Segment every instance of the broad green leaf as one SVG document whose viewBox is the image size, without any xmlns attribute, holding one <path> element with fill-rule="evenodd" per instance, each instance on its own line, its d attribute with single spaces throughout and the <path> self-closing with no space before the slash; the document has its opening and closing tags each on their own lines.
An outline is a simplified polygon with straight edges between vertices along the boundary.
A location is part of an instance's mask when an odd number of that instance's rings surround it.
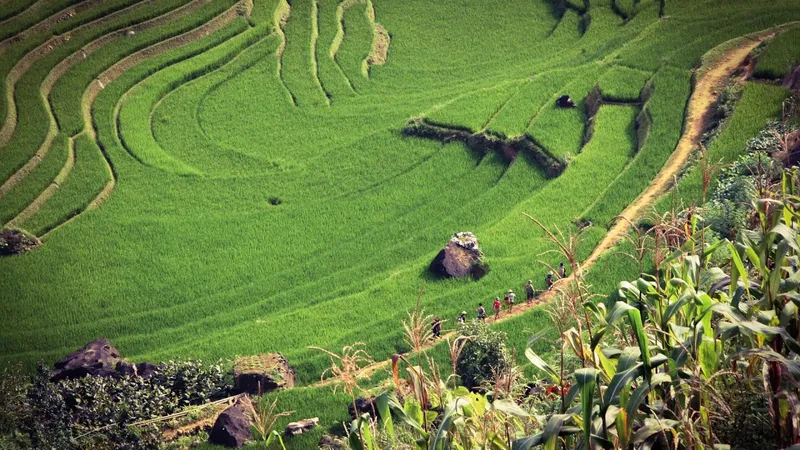
<svg viewBox="0 0 800 450">
<path fill-rule="evenodd" d="M 505 399 L 493 401 L 493 408 L 511 416 L 518 417 L 529 417 L 529 414 L 524 410 L 515 402 L 511 400 Z"/>
<path fill-rule="evenodd" d="M 633 438 L 634 445 L 637 445 L 642 443 L 649 438 L 654 435 L 661 432 L 673 432 L 673 428 L 679 425 L 679 422 L 674 420 L 664 419 L 657 420 L 650 418 L 646 418 L 643 426 L 636 431 Z"/>
<path fill-rule="evenodd" d="M 615 366 L 609 358 L 607 358 L 605 354 L 601 351 L 595 351 L 595 354 L 600 362 L 600 364 L 603 370 L 603 374 L 605 378 L 609 380 L 616 374 L 616 370 Z"/>
<path fill-rule="evenodd" d="M 409 419 L 415 422 L 420 426 L 423 424 L 424 420 L 423 411 L 420 404 L 412 397 L 408 396 L 405 401 L 404 410 Z"/>
<path fill-rule="evenodd" d="M 584 444 L 586 449 L 591 449 L 591 429 L 593 406 L 595 387 L 599 370 L 588 368 L 583 368 L 575 371 L 574 373 L 577 385 L 580 386 L 583 423 Z"/>
<path fill-rule="evenodd" d="M 627 370 L 616 374 L 606 388 L 603 398 L 603 405 L 607 407 L 617 401 L 619 393 L 633 381 L 637 377 L 643 375 L 643 364 L 640 363 Z"/>
<path fill-rule="evenodd" d="M 642 322 L 641 314 L 639 310 L 634 309 L 628 311 L 630 322 L 638 341 L 642 360 L 646 369 L 645 376 L 648 380 L 650 376 L 650 369 L 651 365 L 650 363 L 649 344 Z"/>
<path fill-rule="evenodd" d="M 444 449 L 446 448 L 447 434 L 453 422 L 457 417 L 458 402 L 467 400 L 456 399 L 446 408 L 441 422 L 430 446 L 432 450 Z"/>
<path fill-rule="evenodd" d="M 540 357 L 531 349 L 527 347 L 525 354 L 529 361 L 538 369 L 545 373 L 550 379 L 552 383 L 556 384 L 560 384 L 560 378 L 553 368 L 551 367 Z"/>
<path fill-rule="evenodd" d="M 628 419 L 628 423 L 629 427 L 627 431 L 629 435 L 632 430 L 632 420 L 634 420 L 639 407 L 647 396 L 650 391 L 650 385 L 644 380 L 640 385 L 636 387 L 631 394 L 625 406 L 625 412 Z"/>
<path fill-rule="evenodd" d="M 389 404 L 388 393 L 385 392 L 375 398 L 375 402 L 379 419 L 384 429 L 388 434 L 394 444 L 395 439 L 394 428 L 390 411 Z"/>
<path fill-rule="evenodd" d="M 698 355 L 702 373 L 704 379 L 708 381 L 718 369 L 719 360 L 718 355 L 718 346 L 719 342 L 708 336 L 703 336 L 702 341 L 698 349 Z"/>
<path fill-rule="evenodd" d="M 544 432 L 539 434 L 515 440 L 512 444 L 512 450 L 528 450 L 534 447 L 537 447 L 543 443 Z"/>
<path fill-rule="evenodd" d="M 690 302 L 693 298 L 692 293 L 684 293 L 678 300 L 673 302 L 669 304 L 665 310 L 664 314 L 662 318 L 662 328 L 667 328 L 667 324 L 676 313 L 685 305 Z"/>
<path fill-rule="evenodd" d="M 731 285 L 731 290 L 730 295 L 733 295 L 733 291 L 739 279 L 741 279 L 747 292 L 748 297 L 750 296 L 749 289 L 749 282 L 747 272 L 742 261 L 737 247 L 730 243 L 729 247 L 733 265 L 732 264 L 731 277 L 732 280 Z"/>
<path fill-rule="evenodd" d="M 641 352 L 639 348 L 633 347 L 626 347 L 618 357 L 617 368 L 617 373 L 624 372 L 635 366 L 640 360 Z"/>
<path fill-rule="evenodd" d="M 796 231 L 790 228 L 786 224 L 780 223 L 775 226 L 768 232 L 771 234 L 776 234 L 782 237 L 784 242 L 785 242 L 796 252 L 800 252 L 800 246 L 798 243 L 798 237 Z"/>
</svg>

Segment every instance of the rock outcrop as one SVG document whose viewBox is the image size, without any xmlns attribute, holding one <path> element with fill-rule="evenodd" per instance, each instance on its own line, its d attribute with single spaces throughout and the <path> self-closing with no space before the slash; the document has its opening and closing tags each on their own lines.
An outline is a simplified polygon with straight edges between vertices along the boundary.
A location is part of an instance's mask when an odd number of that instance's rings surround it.
<svg viewBox="0 0 800 450">
<path fill-rule="evenodd" d="M 234 377 L 234 388 L 236 392 L 257 395 L 283 388 L 293 387 L 295 383 L 295 372 L 289 365 L 288 360 L 280 353 L 273 354 L 263 354 L 238 358 L 235 362 L 233 371 Z"/>
<path fill-rule="evenodd" d="M 120 360 L 116 366 L 116 371 L 121 375 L 135 375 L 147 379 L 156 374 L 162 367 L 148 362 L 137 363 L 139 364 L 133 364 L 124 360 Z"/>
<path fill-rule="evenodd" d="M 471 232 L 461 232 L 454 235 L 448 243 L 433 260 L 430 266 L 430 270 L 434 273 L 440 276 L 458 278 L 470 275 L 477 280 L 482 277 L 489 271 L 483 259 L 483 254 L 479 247 L 477 239 Z"/>
<path fill-rule="evenodd" d="M 369 414 L 372 418 L 376 417 L 377 412 L 377 408 L 374 401 L 374 397 L 368 398 L 360 398 L 356 399 L 354 403 L 348 404 L 348 412 L 351 418 L 354 420 L 364 414 Z"/>
<path fill-rule="evenodd" d="M 59 361 L 55 363 L 55 369 L 51 378 L 54 382 L 55 380 L 80 378 L 87 375 L 94 376 L 115 376 L 119 375 L 116 369 L 117 365 L 121 360 L 119 351 L 111 345 L 107 339 L 98 339 L 87 344 L 82 348 L 77 350 Z"/>
<path fill-rule="evenodd" d="M 316 427 L 319 423 L 320 419 L 316 417 L 302 420 L 297 422 L 292 422 L 288 424 L 285 430 L 285 435 L 293 435 L 291 436 L 302 434 Z"/>
<path fill-rule="evenodd" d="M 2 229 L 0 232 L 0 256 L 8 256 L 20 254 L 30 250 L 41 244 L 40 240 L 34 236 L 27 233 L 21 230 L 15 229 Z"/>
<path fill-rule="evenodd" d="M 232 448 L 240 448 L 247 442 L 253 439 L 251 428 L 253 420 L 253 411 L 252 404 L 247 396 L 242 396 L 234 404 L 223 411 L 216 420 L 209 435 L 209 443 Z"/>
<path fill-rule="evenodd" d="M 121 358 L 120 353 L 107 339 L 98 339 L 91 342 L 55 363 L 54 369 L 51 379 L 54 381 L 79 378 L 86 376 L 101 376 L 118 377 L 124 375 L 135 375 L 146 379 L 151 377 L 160 370 L 160 366 L 146 362 L 133 364 Z"/>
<path fill-rule="evenodd" d="M 572 108 L 576 107 L 576 106 L 573 100 L 567 95 L 563 95 L 558 98 L 556 102 L 557 106 L 561 107 L 562 108 Z"/>
</svg>

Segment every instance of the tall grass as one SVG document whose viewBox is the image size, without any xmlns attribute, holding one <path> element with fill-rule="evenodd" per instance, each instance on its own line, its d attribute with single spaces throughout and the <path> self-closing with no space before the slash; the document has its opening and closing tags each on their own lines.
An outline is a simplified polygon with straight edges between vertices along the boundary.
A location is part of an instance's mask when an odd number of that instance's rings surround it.
<svg viewBox="0 0 800 450">
<path fill-rule="evenodd" d="M 594 65 L 585 68 L 577 73 L 569 84 L 557 91 L 557 96 L 564 95 L 570 96 L 576 104 L 576 108 L 562 108 L 557 105 L 554 98 L 538 113 L 528 127 L 527 134 L 536 142 L 542 146 L 555 156 L 562 159 L 575 156 L 579 153 L 584 143 L 584 136 L 587 118 L 586 113 L 585 97 L 596 83 L 598 78 L 606 69 L 603 65 Z"/>
<path fill-rule="evenodd" d="M 800 47 L 797 42 L 800 42 L 800 28 L 793 28 L 781 33 L 770 41 L 766 49 L 760 56 L 757 63 L 754 75 L 758 77 L 777 79 L 783 78 L 789 71 L 800 64 Z"/>
<path fill-rule="evenodd" d="M 341 68 L 335 61 L 330 52 L 330 48 L 337 33 L 339 23 L 337 15 L 338 0 L 318 0 L 318 20 L 319 32 L 316 50 L 316 56 L 319 78 L 323 88 L 328 96 L 334 99 L 351 96 L 354 92 L 351 83 L 343 73 Z"/>
<path fill-rule="evenodd" d="M 53 181 L 67 160 L 67 138 L 63 134 L 57 136 L 53 143 L 50 151 L 38 166 L 20 182 L 11 189 L 0 201 L 0 223 L 4 224 L 21 212 Z"/>
<path fill-rule="evenodd" d="M 20 226 L 38 235 L 42 234 L 83 210 L 99 193 L 104 187 L 110 176 L 99 148 L 87 135 L 81 135 L 75 139 L 75 166 L 66 181 L 33 217 L 21 223 Z"/>
<path fill-rule="evenodd" d="M 644 108 L 644 113 L 652 120 L 653 126 L 645 141 L 644 145 L 627 167 L 612 184 L 604 188 L 603 195 L 585 213 L 585 218 L 600 226 L 605 226 L 645 189 L 667 160 L 679 141 L 683 127 L 684 111 L 690 92 L 690 72 L 666 67 L 654 75 L 652 81 L 652 93 Z"/>
<path fill-rule="evenodd" d="M 364 62 L 370 52 L 373 38 L 373 25 L 368 18 L 371 11 L 371 4 L 366 2 L 362 4 L 358 4 L 351 7 L 346 10 L 343 17 L 343 27 L 345 31 L 343 40 L 335 58 L 344 73 L 357 91 L 362 91 L 367 87 L 368 74 Z"/>
<path fill-rule="evenodd" d="M 317 75 L 316 52 L 318 31 L 317 26 L 317 10 L 316 1 L 303 0 L 291 1 L 291 13 L 285 27 L 286 46 L 282 56 L 282 74 L 284 82 L 299 106 L 322 106 L 328 102 Z"/>
<path fill-rule="evenodd" d="M 650 72 L 633 69 L 624 66 L 618 65 L 613 67 L 602 76 L 598 81 L 599 86 L 603 94 L 603 97 L 611 101 L 634 102 L 639 100 L 640 94 L 645 85 L 652 75 Z"/>
<path fill-rule="evenodd" d="M 720 134 L 707 149 L 707 159 L 716 163 L 731 163 L 745 151 L 747 141 L 758 133 L 767 123 L 780 117 L 783 102 L 792 92 L 779 86 L 755 83 L 747 83 L 733 115 Z M 678 185 L 677 190 L 680 199 L 687 207 L 700 202 L 702 194 L 702 172 L 696 167 L 683 177 Z M 666 196 L 658 203 L 659 210 L 666 211 L 672 199 Z"/>
</svg>

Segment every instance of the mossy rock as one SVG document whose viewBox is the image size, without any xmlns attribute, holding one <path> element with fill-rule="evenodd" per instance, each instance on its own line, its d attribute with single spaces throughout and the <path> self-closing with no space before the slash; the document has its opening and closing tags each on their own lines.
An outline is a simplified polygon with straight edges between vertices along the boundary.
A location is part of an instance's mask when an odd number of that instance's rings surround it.
<svg viewBox="0 0 800 450">
<path fill-rule="evenodd" d="M 289 366 L 288 361 L 282 353 L 273 353 L 239 357 L 235 360 L 233 369 L 234 381 L 234 387 L 236 391 L 253 395 L 257 395 L 279 389 L 293 387 L 295 383 L 295 374 L 293 369 Z"/>
</svg>

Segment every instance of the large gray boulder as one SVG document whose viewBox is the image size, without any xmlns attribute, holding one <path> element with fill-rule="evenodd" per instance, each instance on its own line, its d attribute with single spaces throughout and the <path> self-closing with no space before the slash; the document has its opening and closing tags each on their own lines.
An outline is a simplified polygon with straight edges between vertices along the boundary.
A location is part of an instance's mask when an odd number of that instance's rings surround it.
<svg viewBox="0 0 800 450">
<path fill-rule="evenodd" d="M 116 370 L 117 365 L 121 360 L 119 351 L 111 345 L 107 339 L 98 339 L 87 344 L 56 363 L 51 379 L 55 381 L 66 379 L 80 378 L 88 375 L 93 376 L 115 376 L 119 374 Z"/>
<path fill-rule="evenodd" d="M 218 417 L 214 424 L 209 437 L 209 442 L 216 445 L 220 445 L 231 448 L 240 448 L 247 442 L 253 439 L 251 428 L 253 420 L 253 408 L 250 399 L 246 396 L 241 396 L 234 404 L 223 411 Z"/>
<path fill-rule="evenodd" d="M 448 277 L 459 278 L 467 276 L 471 276 L 476 279 L 480 278 L 488 272 L 488 268 L 483 259 L 483 254 L 479 247 L 477 239 L 473 233 L 469 232 L 456 233 L 434 259 L 430 266 L 430 270 L 437 275 L 444 277 Z"/>
<path fill-rule="evenodd" d="M 113 377 L 128 376 L 138 376 L 145 379 L 149 378 L 162 369 L 162 367 L 148 362 L 143 362 L 136 364 L 131 363 L 122 358 L 119 351 L 111 345 L 108 339 L 98 339 L 91 342 L 55 363 L 51 380 L 56 381 L 64 379 L 73 379 L 88 376 L 96 377 L 101 376 Z"/>
</svg>

